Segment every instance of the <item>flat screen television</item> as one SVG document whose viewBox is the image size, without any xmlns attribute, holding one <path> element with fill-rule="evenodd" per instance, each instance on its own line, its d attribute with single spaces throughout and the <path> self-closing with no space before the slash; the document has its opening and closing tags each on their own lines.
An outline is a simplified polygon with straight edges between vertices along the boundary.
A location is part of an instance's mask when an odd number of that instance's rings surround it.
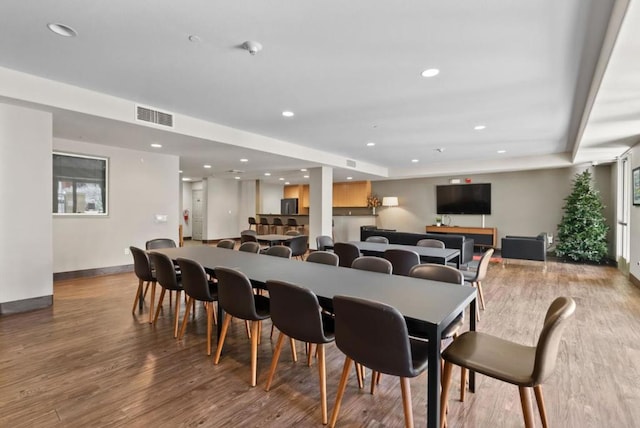
<svg viewBox="0 0 640 428">
<path fill-rule="evenodd" d="M 466 184 L 438 185 L 436 191 L 437 213 L 440 214 L 491 214 L 491 183 L 479 183 L 477 184 Z"/>
</svg>

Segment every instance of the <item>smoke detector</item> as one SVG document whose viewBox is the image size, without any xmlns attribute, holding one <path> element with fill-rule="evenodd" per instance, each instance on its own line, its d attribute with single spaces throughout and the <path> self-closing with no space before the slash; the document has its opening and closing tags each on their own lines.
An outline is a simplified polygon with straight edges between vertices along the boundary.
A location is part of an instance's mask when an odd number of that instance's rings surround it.
<svg viewBox="0 0 640 428">
<path fill-rule="evenodd" d="M 255 55 L 258 52 L 262 50 L 262 46 L 259 42 L 253 41 L 246 41 L 242 44 L 242 48 L 248 51 L 251 55 Z"/>
</svg>

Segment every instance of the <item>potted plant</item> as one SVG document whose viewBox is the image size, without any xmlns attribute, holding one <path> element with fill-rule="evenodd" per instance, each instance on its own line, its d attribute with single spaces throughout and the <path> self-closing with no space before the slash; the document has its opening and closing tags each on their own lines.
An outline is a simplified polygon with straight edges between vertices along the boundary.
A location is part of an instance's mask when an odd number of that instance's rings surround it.
<svg viewBox="0 0 640 428">
<path fill-rule="evenodd" d="M 441 226 L 442 222 L 442 216 L 438 215 L 437 215 L 435 219 L 436 223 L 436 226 Z"/>
</svg>

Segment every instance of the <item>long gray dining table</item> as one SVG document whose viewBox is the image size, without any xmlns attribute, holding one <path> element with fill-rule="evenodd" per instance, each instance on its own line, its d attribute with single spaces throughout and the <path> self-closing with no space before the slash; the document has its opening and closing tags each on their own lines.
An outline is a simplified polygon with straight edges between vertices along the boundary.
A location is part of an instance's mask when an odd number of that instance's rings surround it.
<svg viewBox="0 0 640 428">
<path fill-rule="evenodd" d="M 439 248 L 415 246 L 411 245 L 393 244 L 380 243 L 376 242 L 358 241 L 349 241 L 349 243 L 358 247 L 362 254 L 367 255 L 372 255 L 382 257 L 385 251 L 389 249 L 399 249 L 417 252 L 421 261 L 442 264 L 446 264 L 449 262 L 455 262 L 458 269 L 460 266 L 460 250 L 448 248 Z"/>
<path fill-rule="evenodd" d="M 268 279 L 280 280 L 306 287 L 312 291 L 319 297 L 330 299 L 337 295 L 348 295 L 382 302 L 397 308 L 404 317 L 424 324 L 428 333 L 429 341 L 427 388 L 427 426 L 431 428 L 439 427 L 441 368 L 441 336 L 443 329 L 449 325 L 459 313 L 470 307 L 470 329 L 475 331 L 476 309 L 476 291 L 473 287 L 394 275 L 388 275 L 366 271 L 287 259 L 208 246 L 190 246 L 188 247 L 162 249 L 154 250 L 165 254 L 173 259 L 186 258 L 197 261 L 209 272 L 220 266 L 236 269 L 244 273 L 256 287 L 264 287 Z M 474 376 L 470 374 L 470 389 L 474 391 L 475 383 Z"/>
</svg>

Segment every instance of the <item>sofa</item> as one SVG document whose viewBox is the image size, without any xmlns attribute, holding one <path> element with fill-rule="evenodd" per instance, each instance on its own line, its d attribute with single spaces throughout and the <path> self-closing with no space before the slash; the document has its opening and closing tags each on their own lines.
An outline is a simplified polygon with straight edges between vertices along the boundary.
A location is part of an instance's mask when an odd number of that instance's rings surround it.
<svg viewBox="0 0 640 428">
<path fill-rule="evenodd" d="M 525 236 L 507 236 L 501 239 L 501 255 L 503 259 L 516 259 L 540 261 L 546 261 L 546 257 L 548 240 L 546 232 L 538 235 L 529 237 Z"/>
<path fill-rule="evenodd" d="M 384 229 L 379 229 L 373 226 L 362 226 L 360 230 L 360 240 L 364 242 L 368 236 L 383 236 L 389 239 L 389 244 L 413 245 L 415 246 L 420 239 L 436 239 L 445 243 L 445 247 L 447 248 L 460 250 L 460 265 L 465 264 L 472 261 L 474 252 L 474 240 L 461 235 L 449 234 L 416 233 L 406 232 L 399 232 L 394 230 Z"/>
</svg>

